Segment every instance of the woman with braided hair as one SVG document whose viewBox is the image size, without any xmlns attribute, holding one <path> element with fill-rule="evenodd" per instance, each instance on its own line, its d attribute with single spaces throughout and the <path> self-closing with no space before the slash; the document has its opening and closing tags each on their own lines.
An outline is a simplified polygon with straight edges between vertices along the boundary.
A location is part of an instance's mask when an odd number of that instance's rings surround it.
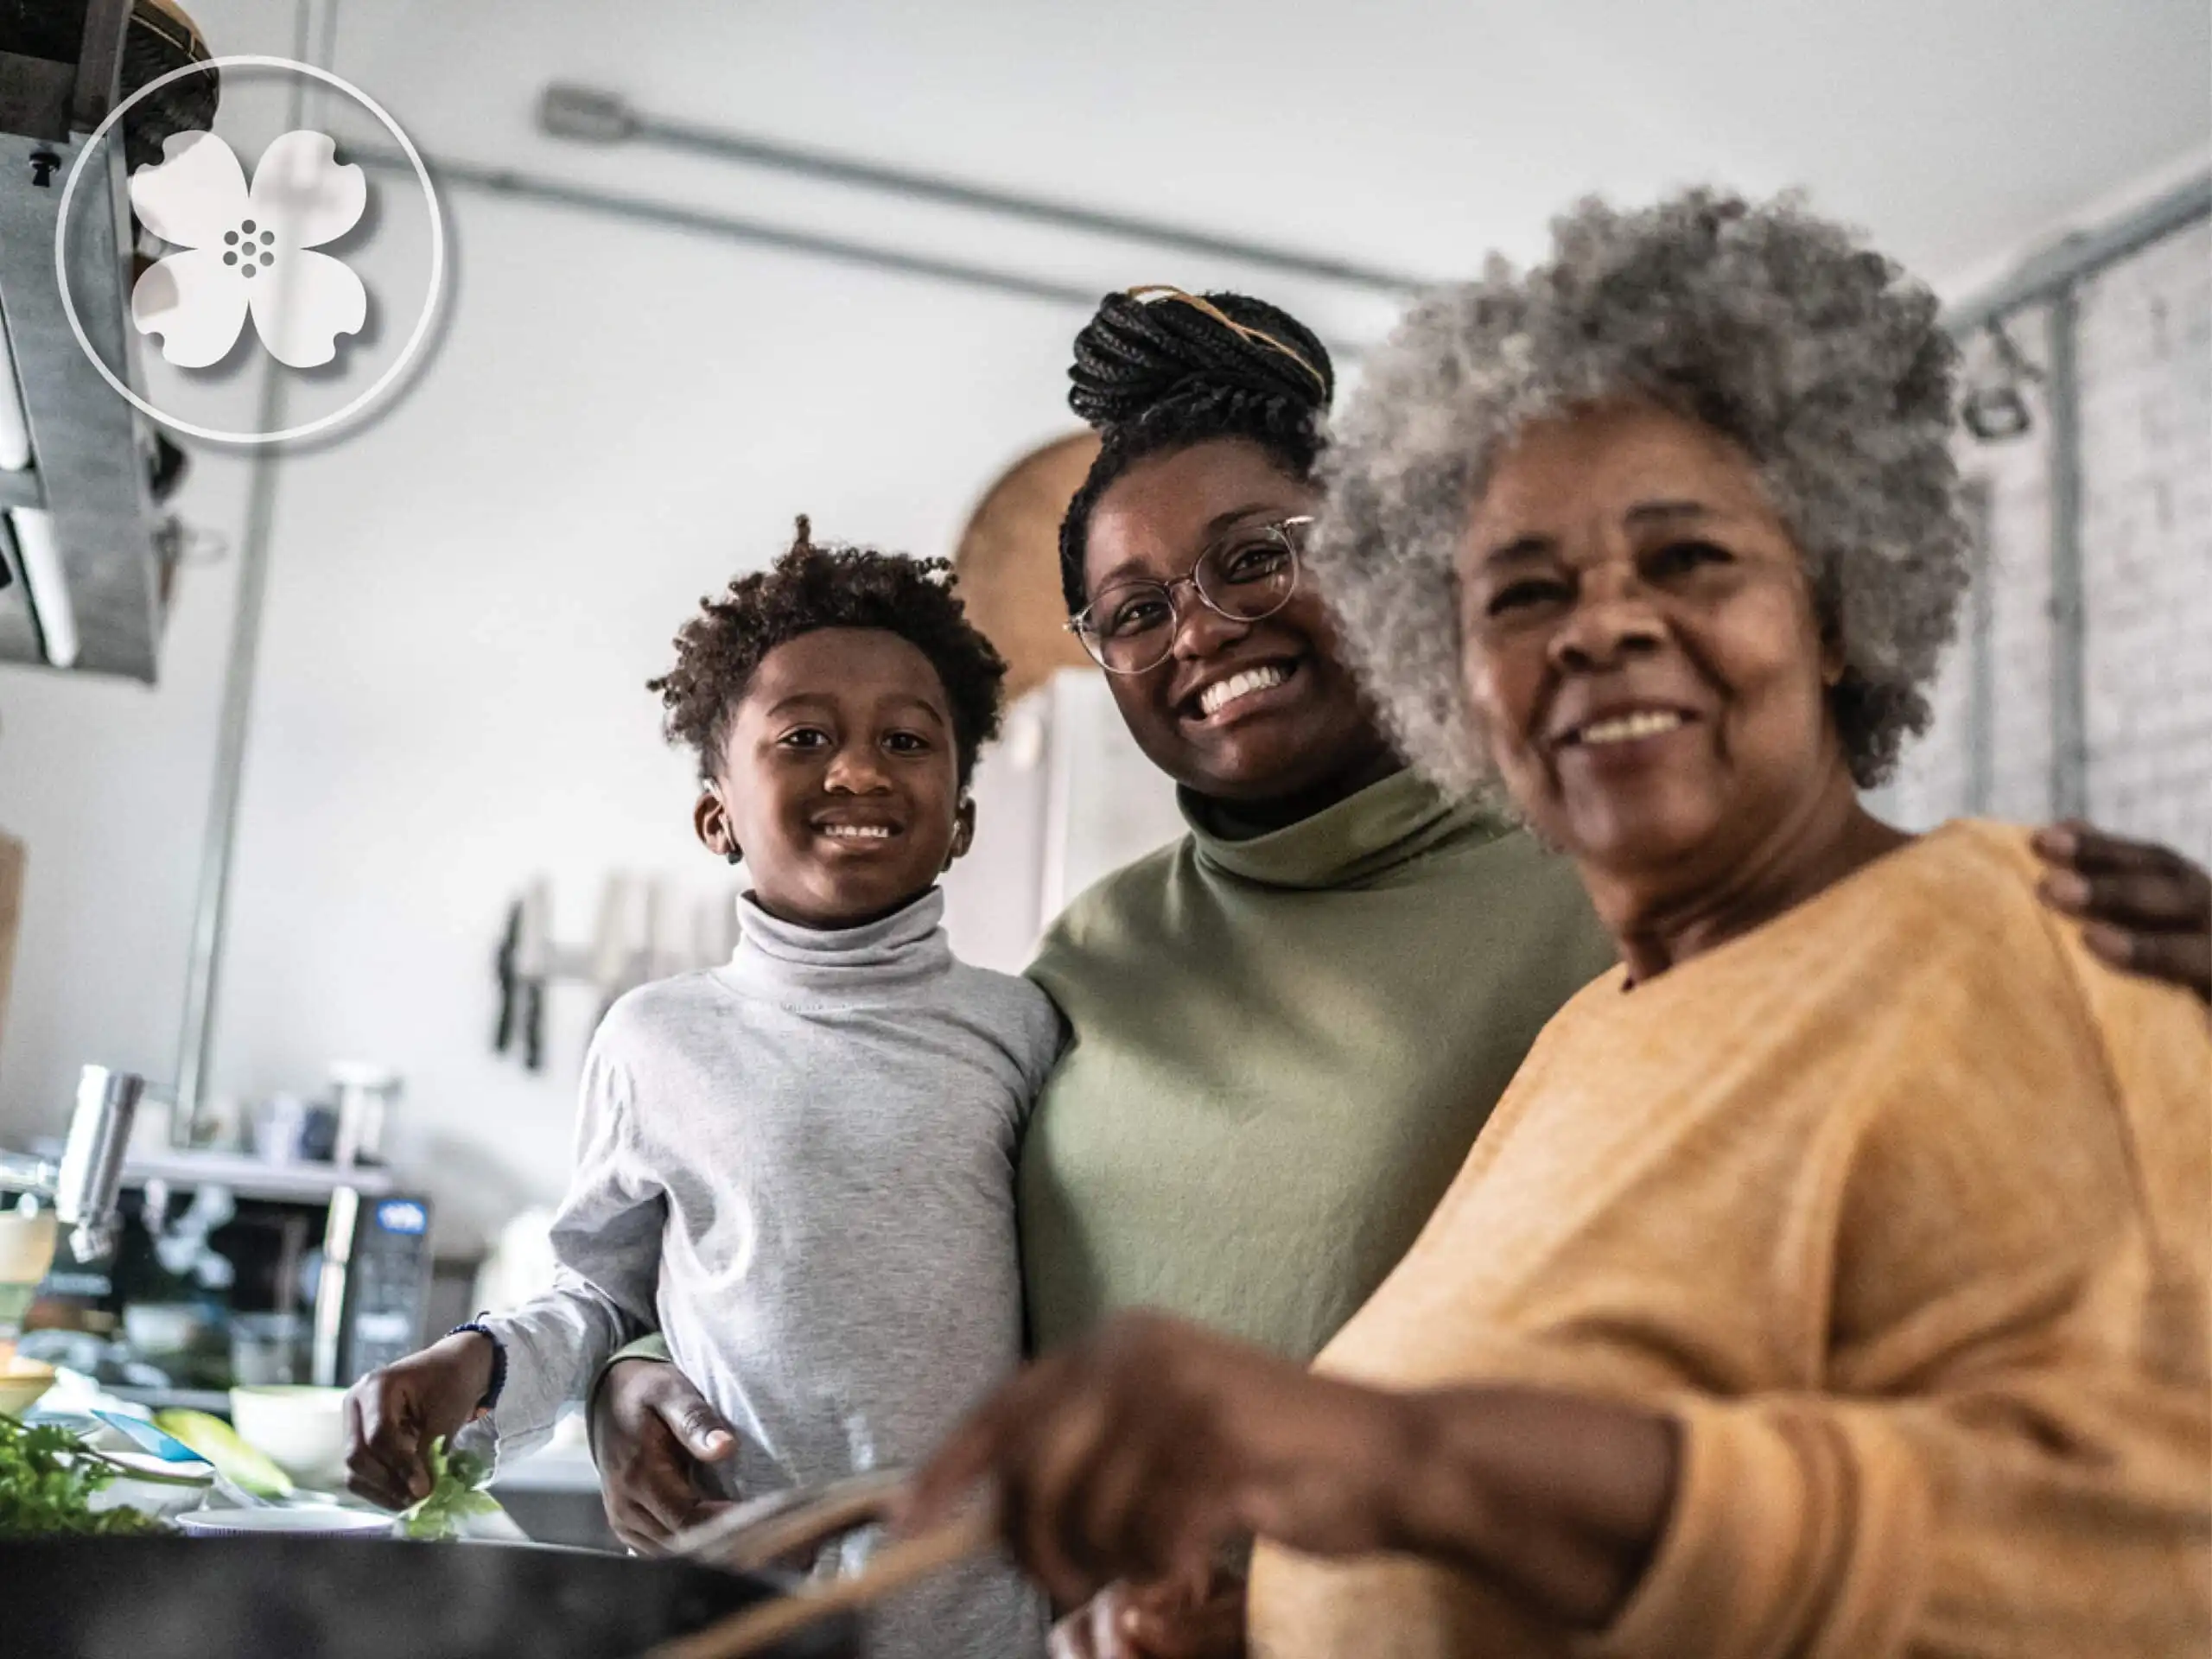
<svg viewBox="0 0 2212 1659">
<path fill-rule="evenodd" d="M 1277 308 L 1241 296 L 1153 289 L 1109 296 L 1076 341 L 1070 403 L 1103 436 L 1101 454 L 1063 524 L 1060 572 L 1072 625 L 1103 668 L 1133 738 L 1177 785 L 1188 836 L 1114 874 L 1077 899 L 1050 930 L 1032 969 L 1073 1031 L 1024 1137 L 1017 1194 L 1030 1344 L 1040 1355 L 1070 1350 L 1122 1309 L 1157 1307 L 1302 1364 L 1315 1355 L 1402 1257 L 1451 1181 L 1541 1027 L 1616 957 L 1571 868 L 1493 805 L 1452 798 L 1405 765 L 1347 665 L 1337 627 L 1303 567 L 1334 368 L 1318 338 Z M 672 1366 L 622 1363 L 611 1369 L 595 1402 L 593 1440 L 618 1528 L 648 1547 L 697 1512 L 688 1471 L 713 1421 Z M 1060 1650 L 1072 1655 L 1236 1653 L 1242 1647 L 1242 1583 L 1224 1573 L 1203 1595 L 1192 1583 L 1109 1592 L 1062 1629 Z M 2147 899 L 2135 887 L 2100 889 L 2112 918 L 2175 910 L 2176 875 Z M 2082 840 L 2083 858 L 2107 856 L 2107 842 Z"/>
<path fill-rule="evenodd" d="M 1333 633 L 1310 585 L 1296 579 L 1296 556 L 1316 503 L 1309 483 L 1335 378 L 1321 341 L 1294 318 L 1258 299 L 1142 288 L 1109 297 L 1076 341 L 1069 403 L 1102 436 L 1101 452 L 1065 517 L 1060 535 L 1061 582 L 1073 626 L 1103 668 L 1133 736 L 1192 802 L 1240 804 L 1270 829 L 1300 820 L 1402 769 L 1333 648 Z M 1273 609 L 1254 622 L 1224 613 L 1219 594 L 1198 584 L 1144 608 L 1163 582 L 1205 577 L 1225 533 L 1243 527 L 1281 541 L 1287 556 L 1280 583 L 1258 590 Z M 1245 691 L 1211 712 L 1188 704 L 1230 671 L 1255 668 L 1281 683 Z"/>
<path fill-rule="evenodd" d="M 1077 1033 L 1026 1141 L 1021 1189 L 1027 1289 L 1035 1346 L 1051 1350 L 1131 1303 L 1171 1306 L 1295 1357 L 1315 1351 L 1408 1245 L 1528 1046 L 1562 996 L 1609 963 L 1611 952 L 1567 871 L 1495 810 L 1445 798 L 1402 765 L 1343 659 L 1332 621 L 1300 566 L 1318 495 L 1312 480 L 1334 371 L 1319 341 L 1293 318 L 1256 299 L 1140 292 L 1110 297 L 1076 343 L 1071 404 L 1102 431 L 1102 452 L 1062 525 L 1060 572 L 1073 626 L 1101 664 L 1134 740 L 1177 785 L 1189 836 L 1108 879 L 1070 906 L 1031 968 Z"/>
</svg>

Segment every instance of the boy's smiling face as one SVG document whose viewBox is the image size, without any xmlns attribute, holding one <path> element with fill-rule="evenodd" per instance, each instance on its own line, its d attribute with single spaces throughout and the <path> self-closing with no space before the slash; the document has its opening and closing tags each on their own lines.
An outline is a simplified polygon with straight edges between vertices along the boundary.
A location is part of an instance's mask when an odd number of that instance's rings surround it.
<svg viewBox="0 0 2212 1659">
<path fill-rule="evenodd" d="M 763 657 L 729 723 L 715 783 L 700 797 L 694 820 L 702 842 L 716 853 L 741 850 L 759 905 L 780 919 L 817 929 L 858 925 L 892 912 L 926 891 L 972 838 L 973 807 L 962 801 L 950 701 L 930 658 L 909 640 L 882 629 L 831 626 L 785 641 Z"/>
</svg>

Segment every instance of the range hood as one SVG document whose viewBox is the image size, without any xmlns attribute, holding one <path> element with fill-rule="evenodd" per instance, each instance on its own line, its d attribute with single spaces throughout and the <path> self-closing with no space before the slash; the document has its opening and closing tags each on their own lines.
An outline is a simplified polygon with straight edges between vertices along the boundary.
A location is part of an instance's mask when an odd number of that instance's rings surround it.
<svg viewBox="0 0 2212 1659">
<path fill-rule="evenodd" d="M 168 0 L 0 0 L 0 659 L 152 682 L 177 537 L 156 500 L 181 471 L 182 455 L 102 378 L 72 332 L 56 278 L 55 236 L 64 186 L 90 137 L 130 85 L 207 55 L 204 43 Z M 143 389 L 128 310 L 134 236 L 127 193 L 126 133 L 138 123 L 136 109 L 124 130 L 104 139 L 74 190 L 63 258 L 79 321 L 92 350 L 136 391 Z M 184 87 L 207 99 L 213 78 L 185 77 Z"/>
</svg>

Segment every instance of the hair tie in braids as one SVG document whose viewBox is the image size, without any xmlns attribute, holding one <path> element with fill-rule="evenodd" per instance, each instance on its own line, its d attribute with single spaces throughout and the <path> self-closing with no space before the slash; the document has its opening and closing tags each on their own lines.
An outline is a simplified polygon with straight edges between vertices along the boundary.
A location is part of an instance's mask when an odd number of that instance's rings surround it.
<svg viewBox="0 0 2212 1659">
<path fill-rule="evenodd" d="M 1315 409 L 1325 409 L 1334 390 L 1329 356 L 1317 338 L 1294 319 L 1264 302 L 1236 295 L 1193 296 L 1167 285 L 1149 285 L 1109 296 L 1076 340 L 1071 374 L 1070 405 L 1086 423 L 1101 430 L 1128 424 L 1166 404 L 1204 392 L 1233 390 L 1285 398 Z"/>
<path fill-rule="evenodd" d="M 1142 284 L 1123 291 L 1125 297 L 1151 304 L 1156 297 L 1190 306 L 1253 345 L 1277 353 L 1296 365 L 1313 383 L 1319 396 L 1325 401 L 1332 391 L 1332 380 L 1307 358 L 1266 331 L 1236 321 L 1203 296 L 1195 296 L 1172 284 Z"/>
</svg>

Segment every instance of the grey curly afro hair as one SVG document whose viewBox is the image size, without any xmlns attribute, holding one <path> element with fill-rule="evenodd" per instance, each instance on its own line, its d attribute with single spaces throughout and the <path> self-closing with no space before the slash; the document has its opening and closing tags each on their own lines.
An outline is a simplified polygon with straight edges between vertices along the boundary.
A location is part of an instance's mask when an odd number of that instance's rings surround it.
<svg viewBox="0 0 2212 1659">
<path fill-rule="evenodd" d="M 1955 353 L 1929 289 L 1790 195 L 1756 207 L 1732 195 L 1697 190 L 1632 213 L 1589 199 L 1554 222 L 1553 259 L 1522 275 L 1495 261 L 1482 280 L 1440 290 L 1419 302 L 1371 361 L 1320 462 L 1330 498 L 1308 562 L 1342 626 L 1346 652 L 1407 760 L 1451 789 L 1472 792 L 1489 781 L 1478 731 L 1462 690 L 1456 566 L 1470 512 L 1501 448 L 1529 421 L 1620 397 L 1648 398 L 1710 424 L 1745 450 L 1805 560 L 1821 623 L 1842 641 L 1847 667 L 1829 701 L 1853 779 L 1869 787 L 1889 775 L 1904 741 L 1927 725 L 1926 685 L 1950 636 L 1969 561 L 1950 448 Z"/>
</svg>

